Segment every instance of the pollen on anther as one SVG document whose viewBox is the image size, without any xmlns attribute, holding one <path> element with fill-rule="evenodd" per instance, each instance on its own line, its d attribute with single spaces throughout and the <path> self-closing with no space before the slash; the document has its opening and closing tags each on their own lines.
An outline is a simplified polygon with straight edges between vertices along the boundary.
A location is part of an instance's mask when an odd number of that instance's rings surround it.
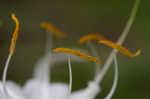
<svg viewBox="0 0 150 99">
<path fill-rule="evenodd" d="M 82 44 L 88 41 L 93 40 L 104 40 L 105 39 L 102 35 L 93 33 L 94 34 L 89 34 L 84 36 L 80 38 L 79 43 Z"/>
<path fill-rule="evenodd" d="M 96 58 L 85 54 L 80 52 L 81 51 L 74 50 L 67 48 L 56 48 L 52 51 L 57 52 L 63 52 L 68 53 L 73 55 L 78 56 L 84 59 L 86 59 L 96 62 L 97 64 L 101 64 L 101 62 Z"/>
<path fill-rule="evenodd" d="M 128 56 L 132 57 L 137 56 L 141 54 L 141 50 L 138 50 L 135 54 L 131 52 L 127 49 L 122 46 L 112 42 L 112 41 L 105 40 L 104 40 L 97 41 L 101 44 L 104 44 L 105 45 L 116 49 L 122 53 Z"/>
<path fill-rule="evenodd" d="M 19 22 L 17 18 L 13 12 L 11 15 L 11 17 L 15 23 L 16 25 L 15 29 L 13 33 L 12 40 L 11 38 L 10 51 L 11 56 L 14 52 L 15 46 L 16 46 L 16 42 L 18 38 L 19 26 Z"/>
<path fill-rule="evenodd" d="M 53 25 L 46 22 L 41 22 L 40 24 L 41 28 L 42 28 L 48 31 L 54 35 L 58 37 L 63 38 L 66 36 L 64 32 L 58 29 Z"/>
</svg>

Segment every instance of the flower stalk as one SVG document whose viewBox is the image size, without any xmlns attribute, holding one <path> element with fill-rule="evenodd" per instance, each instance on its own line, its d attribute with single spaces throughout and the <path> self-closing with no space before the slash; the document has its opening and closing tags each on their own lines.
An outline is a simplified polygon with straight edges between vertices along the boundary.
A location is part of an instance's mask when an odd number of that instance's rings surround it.
<svg viewBox="0 0 150 99">
<path fill-rule="evenodd" d="M 140 2 L 140 0 L 136 0 L 133 8 L 131 12 L 130 16 L 124 29 L 122 33 L 117 42 L 117 44 L 122 45 L 126 38 L 133 23 L 135 19 L 137 12 Z M 99 83 L 103 80 L 104 77 L 112 63 L 114 56 L 117 55 L 118 51 L 119 50 L 113 49 L 106 61 L 103 67 L 99 73 L 95 78 L 95 81 Z"/>
</svg>

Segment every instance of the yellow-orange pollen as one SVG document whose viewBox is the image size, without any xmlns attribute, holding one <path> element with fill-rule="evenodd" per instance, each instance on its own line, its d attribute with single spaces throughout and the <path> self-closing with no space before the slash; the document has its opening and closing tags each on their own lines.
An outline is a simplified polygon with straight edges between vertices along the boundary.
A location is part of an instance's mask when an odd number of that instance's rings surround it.
<svg viewBox="0 0 150 99">
<path fill-rule="evenodd" d="M 89 34 L 84 36 L 80 38 L 79 43 L 81 44 L 91 40 L 104 40 L 105 39 L 102 35 L 98 34 L 96 34 L 92 33 L 94 34 Z"/>
<path fill-rule="evenodd" d="M 101 62 L 96 58 L 91 56 L 85 55 L 87 54 L 82 53 L 79 51 L 74 50 L 67 48 L 56 48 L 52 51 L 57 52 L 63 52 L 75 55 L 76 56 L 78 56 L 84 59 L 86 59 L 96 62 L 97 64 L 101 64 Z"/>
<path fill-rule="evenodd" d="M 13 14 L 12 12 L 11 17 L 15 23 L 16 24 L 16 28 L 15 29 L 11 40 L 10 49 L 10 54 L 13 55 L 15 48 L 17 39 L 18 39 L 19 26 L 19 22 L 14 13 Z"/>
<path fill-rule="evenodd" d="M 47 30 L 54 35 L 58 37 L 63 38 L 66 36 L 65 33 L 58 29 L 53 25 L 51 24 L 46 23 L 48 22 L 41 22 L 40 25 L 41 27 Z"/>
<path fill-rule="evenodd" d="M 122 53 L 128 56 L 135 57 L 133 56 L 137 56 L 141 54 L 141 50 L 138 50 L 135 54 L 130 52 L 129 50 L 123 47 L 122 46 L 112 42 L 113 41 L 104 40 L 100 40 L 99 42 L 100 44 L 104 44 L 105 45 L 116 49 Z"/>
</svg>

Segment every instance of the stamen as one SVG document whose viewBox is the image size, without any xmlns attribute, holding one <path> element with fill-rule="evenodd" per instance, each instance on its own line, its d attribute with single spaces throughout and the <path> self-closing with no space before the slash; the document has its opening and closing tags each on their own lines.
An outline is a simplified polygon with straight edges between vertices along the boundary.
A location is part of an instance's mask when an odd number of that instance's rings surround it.
<svg viewBox="0 0 150 99">
<path fill-rule="evenodd" d="M 114 48 L 118 50 L 122 53 L 128 56 L 133 57 L 137 56 L 141 54 L 141 50 L 138 50 L 135 54 L 130 52 L 129 50 L 123 47 L 122 46 L 107 40 L 100 40 L 99 43 L 103 44 L 110 47 Z"/>
<path fill-rule="evenodd" d="M 82 44 L 88 41 L 93 40 L 104 40 L 105 39 L 102 35 L 98 34 L 89 34 L 87 35 L 86 35 L 80 38 L 79 43 Z"/>
<path fill-rule="evenodd" d="M 40 25 L 42 28 L 47 30 L 54 35 L 58 37 L 62 38 L 66 37 L 65 33 L 58 29 L 53 25 L 51 24 L 46 23 L 48 22 L 41 22 Z"/>
<path fill-rule="evenodd" d="M 76 56 L 78 56 L 84 59 L 86 59 L 96 62 L 97 64 L 101 64 L 101 63 L 97 58 L 90 56 L 89 56 L 85 54 L 80 52 L 81 51 L 72 50 L 68 48 L 56 48 L 52 51 L 57 52 L 64 52 L 72 54 Z"/>
<path fill-rule="evenodd" d="M 19 22 L 14 13 L 12 13 L 11 17 L 15 23 L 16 25 L 16 27 L 13 34 L 10 47 L 10 54 L 13 55 L 16 44 L 16 42 L 18 38 L 19 26 Z"/>
<path fill-rule="evenodd" d="M 117 56 L 115 54 L 114 59 L 114 67 L 115 65 L 114 69 L 115 68 L 114 81 L 111 89 L 107 96 L 106 95 L 105 99 L 112 99 L 112 97 L 115 92 L 117 86 L 118 80 L 118 67 Z"/>
<path fill-rule="evenodd" d="M 17 38 L 18 40 L 18 36 L 19 26 L 19 22 L 17 18 L 16 19 L 14 12 L 13 14 L 12 12 L 11 17 L 15 23 L 16 25 L 16 27 L 13 34 L 10 46 L 10 50 L 9 55 L 5 64 L 5 67 L 3 73 L 3 80 L 2 78 L 3 85 L 3 89 L 5 94 L 8 99 L 11 99 L 8 97 L 10 97 L 6 88 L 6 80 L 8 68 L 10 61 L 15 49 Z"/>
</svg>

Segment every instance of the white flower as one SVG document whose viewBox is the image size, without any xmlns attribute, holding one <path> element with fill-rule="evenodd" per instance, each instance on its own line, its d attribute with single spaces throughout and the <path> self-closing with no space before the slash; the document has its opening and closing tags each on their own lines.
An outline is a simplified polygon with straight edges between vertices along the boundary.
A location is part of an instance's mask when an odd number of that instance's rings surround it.
<svg viewBox="0 0 150 99">
<path fill-rule="evenodd" d="M 16 24 L 16 27 L 12 37 L 9 55 L 6 62 L 3 74 L 3 78 L 1 83 L 0 81 L 0 99 L 77 99 L 94 99 L 96 95 L 100 90 L 98 83 L 95 83 L 95 81 L 89 83 L 87 87 L 87 88 L 74 92 L 71 93 L 72 83 L 72 76 L 70 54 L 68 59 L 69 75 L 70 79 L 69 83 L 69 87 L 67 84 L 61 83 L 51 83 L 49 77 L 50 79 L 49 75 L 51 71 L 50 70 L 53 63 L 53 61 L 60 61 L 65 59 L 65 54 L 62 59 L 61 56 L 56 57 L 50 53 L 45 55 L 45 57 L 41 58 L 39 62 L 37 64 L 33 78 L 32 78 L 26 82 L 26 84 L 22 87 L 21 87 L 13 82 L 9 81 L 6 81 L 8 67 L 11 59 L 14 53 L 16 42 L 18 38 L 19 24 L 19 22 L 14 13 L 11 15 L 12 18 Z M 72 59 L 75 60 L 77 59 L 71 56 Z"/>
<path fill-rule="evenodd" d="M 17 38 L 18 37 L 19 25 L 18 19 L 16 18 L 14 14 L 12 14 L 12 18 L 15 22 L 16 24 L 16 28 L 14 32 L 10 48 L 10 53 L 6 62 L 6 63 L 3 74 L 3 78 L 2 83 L 0 80 L 0 99 L 95 99 L 96 95 L 101 91 L 100 88 L 99 84 L 103 79 L 109 68 L 113 60 L 114 60 L 115 65 L 115 69 L 114 82 L 112 87 L 110 91 L 106 97 L 104 98 L 107 99 L 111 99 L 115 91 L 117 85 L 118 77 L 118 68 L 116 55 L 117 53 L 116 49 L 115 51 L 114 49 L 106 61 L 102 69 L 97 68 L 98 70 L 98 72 L 96 72 L 96 75 L 93 81 L 89 81 L 87 87 L 83 89 L 78 90 L 74 92 L 71 92 L 72 84 L 72 77 L 71 64 L 70 55 L 68 58 L 68 55 L 58 56 L 60 55 L 56 56 L 51 54 L 47 54 L 42 58 L 40 59 L 36 65 L 36 67 L 32 78 L 26 82 L 26 84 L 22 87 L 13 82 L 9 81 L 6 82 L 7 72 L 9 63 L 12 56 L 14 52 L 15 47 Z M 68 85 L 64 83 L 52 83 L 49 76 L 51 72 L 50 69 L 51 71 L 52 64 L 58 61 L 66 61 L 67 57 L 68 59 L 69 75 L 70 79 L 69 81 L 69 85 Z M 135 17 L 138 6 L 140 2 L 140 0 L 136 0 L 135 5 L 132 12 L 128 22 L 122 34 L 117 43 L 121 45 L 124 41 L 127 35 Z M 73 58 L 71 55 L 72 60 L 79 61 L 81 61 L 76 58 Z M 93 49 L 90 50 L 93 50 L 93 54 L 95 54 Z M 97 56 L 99 55 L 94 55 Z"/>
<path fill-rule="evenodd" d="M 41 75 L 43 71 L 44 72 L 48 72 L 46 71 L 40 69 L 50 67 L 49 69 L 50 71 L 51 65 L 49 63 L 49 57 L 50 57 L 49 55 L 44 57 L 38 62 L 36 69 L 35 74 L 34 72 L 34 77 L 27 81 L 23 88 L 21 87 L 16 84 L 13 82 L 9 81 L 6 83 L 6 87 L 8 96 L 6 96 L 6 94 L 3 89 L 3 85 L 0 81 L 0 95 L 1 95 L 0 99 L 67 99 L 69 91 L 68 89 L 68 85 L 63 83 L 52 83 L 47 80 L 49 79 L 48 75 Z M 70 94 L 69 99 L 94 99 L 96 95 L 100 90 L 99 85 L 93 81 L 94 82 L 89 82 L 87 88 L 73 92 Z M 42 77 L 48 77 L 44 79 Z M 48 74 L 51 72 L 49 71 L 50 72 L 46 74 Z M 38 70 L 38 75 L 37 73 Z"/>
</svg>

